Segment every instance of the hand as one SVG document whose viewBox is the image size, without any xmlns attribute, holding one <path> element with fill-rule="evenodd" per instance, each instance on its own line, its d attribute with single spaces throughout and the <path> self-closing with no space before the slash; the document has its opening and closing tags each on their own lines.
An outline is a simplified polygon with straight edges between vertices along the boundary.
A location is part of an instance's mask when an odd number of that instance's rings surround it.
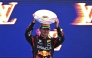
<svg viewBox="0 0 92 58">
<path fill-rule="evenodd" d="M 59 25 L 59 19 L 57 18 L 56 17 L 55 22 L 56 27 L 60 26 Z"/>
<path fill-rule="evenodd" d="M 36 19 L 34 18 L 33 23 L 36 23 Z M 33 14 L 33 18 L 34 16 L 35 18 L 35 14 Z"/>
</svg>

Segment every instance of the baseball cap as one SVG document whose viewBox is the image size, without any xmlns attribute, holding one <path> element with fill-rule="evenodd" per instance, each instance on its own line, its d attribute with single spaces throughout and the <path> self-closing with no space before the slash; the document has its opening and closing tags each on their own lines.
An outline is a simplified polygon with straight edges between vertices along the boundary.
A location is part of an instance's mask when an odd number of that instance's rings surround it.
<svg viewBox="0 0 92 58">
<path fill-rule="evenodd" d="M 50 24 L 41 24 L 40 28 L 43 29 L 50 29 Z"/>
</svg>

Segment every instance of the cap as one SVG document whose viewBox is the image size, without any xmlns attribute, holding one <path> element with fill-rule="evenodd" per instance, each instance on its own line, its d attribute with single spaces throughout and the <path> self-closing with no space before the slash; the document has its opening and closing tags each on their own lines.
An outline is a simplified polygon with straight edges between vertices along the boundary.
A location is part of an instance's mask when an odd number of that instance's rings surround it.
<svg viewBox="0 0 92 58">
<path fill-rule="evenodd" d="M 50 24 L 41 24 L 40 28 L 45 29 L 50 29 Z"/>
</svg>

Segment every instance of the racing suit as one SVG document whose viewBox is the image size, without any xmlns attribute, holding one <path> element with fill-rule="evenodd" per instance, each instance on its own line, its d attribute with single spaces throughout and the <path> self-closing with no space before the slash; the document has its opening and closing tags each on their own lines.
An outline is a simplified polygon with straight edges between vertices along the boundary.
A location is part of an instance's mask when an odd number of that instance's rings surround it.
<svg viewBox="0 0 92 58">
<path fill-rule="evenodd" d="M 53 58 L 54 50 L 54 48 L 58 47 L 59 45 L 63 43 L 64 39 L 64 36 L 62 32 L 61 32 L 59 27 L 57 28 L 55 29 L 57 29 L 58 37 L 56 38 L 54 38 L 47 36 L 45 40 L 42 36 L 35 35 L 34 37 L 32 34 L 33 28 L 35 24 L 35 23 L 32 22 L 26 30 L 25 35 L 26 39 L 30 44 L 32 47 L 33 58 Z"/>
</svg>

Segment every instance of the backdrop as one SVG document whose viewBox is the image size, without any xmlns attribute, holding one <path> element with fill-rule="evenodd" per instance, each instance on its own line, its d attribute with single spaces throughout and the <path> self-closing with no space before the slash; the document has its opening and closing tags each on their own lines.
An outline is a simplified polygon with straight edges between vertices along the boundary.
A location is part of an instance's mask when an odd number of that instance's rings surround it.
<svg viewBox="0 0 92 58">
<path fill-rule="evenodd" d="M 60 50 L 59 51 L 55 51 L 54 56 L 54 58 L 65 58 L 63 57 L 70 58 L 89 58 L 87 57 L 92 58 L 92 31 L 91 16 L 92 18 L 91 12 L 92 6 L 88 6 L 92 4 L 92 2 L 83 2 L 86 4 L 75 4 L 78 3 L 83 3 L 81 2 L 76 2 L 58 1 L 40 1 L 27 1 L 29 2 L 24 1 L 22 2 L 21 0 L 19 1 L 14 1 L 18 3 L 13 3 L 9 4 L 10 2 L 14 2 L 12 1 L 6 1 L 2 0 L 0 3 L 0 58 L 3 57 L 7 57 L 11 58 L 15 57 L 19 58 L 24 57 L 32 57 L 32 53 L 30 44 L 26 41 L 24 34 L 26 29 L 28 26 L 33 20 L 32 14 L 36 11 L 42 9 L 47 9 L 52 11 L 56 13 L 60 22 L 59 24 L 61 28 L 63 28 L 64 33 L 65 37 L 65 41 L 64 41 Z M 35 35 L 35 30 L 39 28 L 40 24 L 41 23 L 37 22 L 34 28 L 33 35 Z M 52 31 L 55 27 L 55 23 L 51 24 L 51 29 Z M 7 7 L 5 6 L 6 4 L 7 6 Z M 77 18 L 79 19 L 76 19 Z M 74 24 L 71 24 L 72 23 Z"/>
</svg>

